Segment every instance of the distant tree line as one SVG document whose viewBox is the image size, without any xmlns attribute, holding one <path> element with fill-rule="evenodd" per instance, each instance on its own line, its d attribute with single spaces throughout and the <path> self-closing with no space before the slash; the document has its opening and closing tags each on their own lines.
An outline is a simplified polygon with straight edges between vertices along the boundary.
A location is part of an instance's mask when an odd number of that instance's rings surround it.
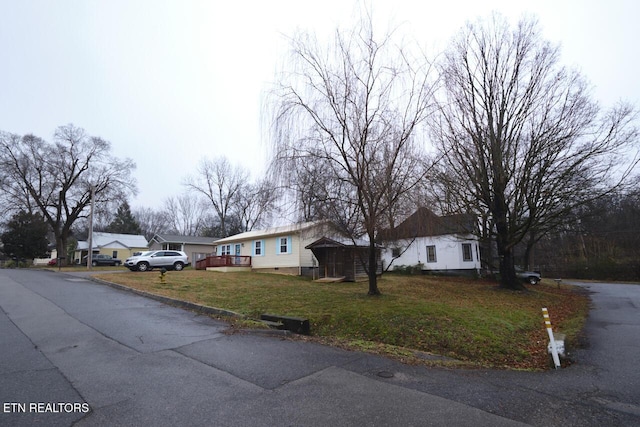
<svg viewBox="0 0 640 427">
<path fill-rule="evenodd" d="M 532 259 L 532 267 L 539 269 L 548 277 L 608 280 L 623 280 L 636 281 L 640 280 L 640 188 L 621 193 L 613 193 L 584 205 L 567 216 L 566 220 L 556 231 L 545 236 L 536 247 Z"/>
<path fill-rule="evenodd" d="M 278 193 L 269 180 L 264 178 L 253 182 L 248 171 L 240 166 L 231 164 L 225 156 L 212 159 L 202 158 L 195 172 L 183 178 L 184 192 L 178 195 L 167 197 L 159 208 L 142 207 L 132 210 L 127 202 L 122 203 L 114 213 L 113 209 L 102 209 L 94 226 L 94 230 L 117 233 L 142 234 L 149 240 L 156 234 L 173 234 L 189 236 L 204 236 L 221 238 L 270 224 L 272 216 L 277 209 Z"/>
</svg>

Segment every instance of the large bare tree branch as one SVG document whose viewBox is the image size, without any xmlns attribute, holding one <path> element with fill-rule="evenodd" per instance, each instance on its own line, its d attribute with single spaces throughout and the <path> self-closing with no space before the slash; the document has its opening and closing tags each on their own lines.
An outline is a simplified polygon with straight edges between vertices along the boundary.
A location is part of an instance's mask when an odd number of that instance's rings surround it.
<svg viewBox="0 0 640 427">
<path fill-rule="evenodd" d="M 388 226 L 389 212 L 394 212 L 399 204 L 424 178 L 428 169 L 427 156 L 419 140 L 419 130 L 432 109 L 433 82 L 430 63 L 422 56 L 411 57 L 406 50 L 399 48 L 392 33 L 379 38 L 374 33 L 370 15 L 366 16 L 358 27 L 348 32 L 336 31 L 333 43 L 324 49 L 310 34 L 299 34 L 291 39 L 292 55 L 291 70 L 284 71 L 271 97 L 274 102 L 272 136 L 274 173 L 279 179 L 279 184 L 298 188 L 305 216 L 312 213 L 335 222 L 354 240 L 365 234 L 370 242 L 368 257 L 365 263 L 369 279 L 369 294 L 378 294 L 375 240 L 377 231 Z"/>
<path fill-rule="evenodd" d="M 514 271 L 513 248 L 526 237 L 540 238 L 559 224 L 562 218 L 576 206 L 597 198 L 624 184 L 638 161 L 637 149 L 632 148 L 639 134 L 633 124 L 635 117 L 634 109 L 623 104 L 604 114 L 590 96 L 588 84 L 579 73 L 558 65 L 559 49 L 542 40 L 536 20 L 524 18 L 512 29 L 500 15 L 494 15 L 487 21 L 468 24 L 451 44 L 440 65 L 440 73 L 443 79 L 443 90 L 440 97 L 439 118 L 432 127 L 432 134 L 444 159 L 439 175 L 441 184 L 448 194 L 457 199 L 460 207 L 490 218 L 491 236 L 495 238 L 499 256 L 502 285 L 509 288 L 520 288 Z"/>
<path fill-rule="evenodd" d="M 73 225 L 78 219 L 88 217 L 87 208 L 91 201 L 91 188 L 94 188 L 96 206 L 118 199 L 125 200 L 128 195 L 136 192 L 135 181 L 130 175 L 136 165 L 129 159 L 121 160 L 111 155 L 109 143 L 97 137 L 91 137 L 82 129 L 71 124 L 57 128 L 54 136 L 54 143 L 49 143 L 33 135 L 21 136 L 0 132 L 0 174 L 4 183 L 2 196 L 9 202 L 4 205 L 18 210 L 24 209 L 32 213 L 40 212 L 55 235 L 59 256 L 65 256 L 67 248 L 66 244 Z"/>
</svg>

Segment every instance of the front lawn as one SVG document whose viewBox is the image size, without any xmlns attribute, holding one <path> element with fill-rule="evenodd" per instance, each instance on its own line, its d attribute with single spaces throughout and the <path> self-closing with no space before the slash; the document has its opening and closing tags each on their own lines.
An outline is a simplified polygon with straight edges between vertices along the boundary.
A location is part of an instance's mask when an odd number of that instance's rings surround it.
<svg viewBox="0 0 640 427">
<path fill-rule="evenodd" d="M 411 362 L 422 360 L 419 352 L 438 354 L 461 361 L 463 365 L 528 369 L 543 369 L 550 366 L 546 348 L 548 339 L 541 312 L 542 307 L 548 307 L 554 329 L 567 333 L 567 343 L 575 342 L 588 312 L 588 297 L 571 286 L 543 282 L 536 286 L 529 286 L 529 292 L 516 292 L 499 289 L 495 282 L 460 278 L 384 274 L 379 283 L 382 297 L 368 297 L 366 283 L 343 283 L 321 284 L 299 277 L 259 273 L 221 273 L 189 270 L 166 273 L 166 284 L 160 284 L 159 271 L 145 273 L 132 272 L 100 275 L 101 279 L 153 293 L 214 307 L 227 309 L 257 318 L 263 313 L 309 318 L 313 336 L 331 344 L 389 354 Z"/>
</svg>

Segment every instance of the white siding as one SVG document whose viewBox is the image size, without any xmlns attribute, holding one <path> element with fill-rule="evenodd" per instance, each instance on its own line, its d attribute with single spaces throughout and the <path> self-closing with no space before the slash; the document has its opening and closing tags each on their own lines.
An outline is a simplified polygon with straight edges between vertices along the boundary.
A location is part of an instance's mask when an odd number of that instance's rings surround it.
<svg viewBox="0 0 640 427">
<path fill-rule="evenodd" d="M 460 237 L 453 235 L 419 237 L 414 240 L 404 240 L 397 242 L 397 246 L 402 250 L 406 249 L 401 256 L 395 259 L 391 268 L 392 271 L 394 266 L 412 266 L 423 263 L 423 270 L 437 270 L 441 271 L 454 270 L 459 270 L 480 269 L 479 251 L 477 239 L 471 236 Z M 393 249 L 390 244 L 383 252 L 383 259 L 385 268 L 392 260 L 392 253 Z M 435 245 L 436 251 L 436 262 L 427 262 L 427 246 Z M 463 261 L 463 244 L 471 244 L 472 261 Z"/>
</svg>

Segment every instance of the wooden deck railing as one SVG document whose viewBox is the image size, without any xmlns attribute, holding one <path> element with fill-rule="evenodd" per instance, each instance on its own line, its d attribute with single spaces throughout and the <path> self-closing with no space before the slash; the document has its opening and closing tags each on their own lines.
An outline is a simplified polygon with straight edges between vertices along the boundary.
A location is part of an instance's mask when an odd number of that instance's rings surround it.
<svg viewBox="0 0 640 427">
<path fill-rule="evenodd" d="M 223 256 L 209 256 L 196 262 L 196 270 L 202 270 L 208 267 L 251 267 L 251 256 L 221 255 Z"/>
</svg>

